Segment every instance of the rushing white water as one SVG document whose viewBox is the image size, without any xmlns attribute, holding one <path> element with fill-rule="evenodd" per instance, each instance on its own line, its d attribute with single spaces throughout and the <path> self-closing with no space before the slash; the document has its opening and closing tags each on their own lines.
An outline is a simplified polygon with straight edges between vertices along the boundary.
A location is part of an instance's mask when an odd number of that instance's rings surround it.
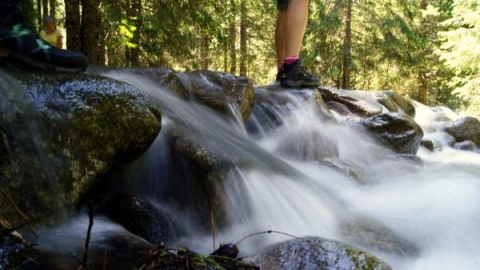
<svg viewBox="0 0 480 270">
<path fill-rule="evenodd" d="M 233 174 L 225 189 L 232 226 L 218 234 L 218 242 L 233 242 L 253 233 L 269 230 L 275 230 L 297 236 L 313 235 L 357 244 L 348 237 L 342 226 L 347 220 L 353 221 L 372 220 L 381 225 L 399 239 L 416 248 L 415 252 L 398 253 L 379 250 L 366 245 L 365 248 L 386 261 L 395 269 L 480 269 L 480 179 L 480 154 L 456 150 L 448 147 L 448 137 L 440 130 L 444 122 L 431 119 L 435 113 L 429 108 L 417 105 L 417 121 L 424 128 L 426 137 L 435 141 L 438 146 L 433 153 L 421 148 L 417 155 L 424 161 L 423 165 L 405 159 L 395 158 L 368 136 L 346 126 L 324 121 L 317 113 L 314 104 L 303 96 L 301 102 L 285 92 L 293 102 L 288 106 L 288 112 L 279 108 L 277 117 L 281 118 L 283 124 L 268 131 L 262 130 L 253 141 L 238 124 L 226 120 L 200 105 L 185 102 L 176 98 L 146 79 L 125 74 L 111 73 L 109 77 L 127 82 L 155 97 L 164 110 L 164 114 L 187 136 L 199 143 L 220 150 L 238 163 L 238 172 Z M 317 139 L 319 135 L 329 143 L 338 145 L 338 158 L 355 172 L 355 177 L 309 158 L 312 151 L 320 149 Z M 246 254 L 252 253 L 266 244 L 289 239 L 286 235 L 271 234 L 248 238 L 238 247 Z M 199 236 L 188 245 L 209 251 L 211 245 L 209 236 Z M 293 152 L 308 159 L 303 159 L 280 150 L 284 144 L 293 142 Z"/>
</svg>

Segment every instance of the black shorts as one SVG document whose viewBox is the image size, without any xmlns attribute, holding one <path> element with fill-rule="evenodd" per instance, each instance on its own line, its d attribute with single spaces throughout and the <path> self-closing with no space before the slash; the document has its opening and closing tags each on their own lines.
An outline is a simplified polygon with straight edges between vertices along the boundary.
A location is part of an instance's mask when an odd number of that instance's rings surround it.
<svg viewBox="0 0 480 270">
<path fill-rule="evenodd" d="M 280 10 L 286 10 L 288 7 L 288 0 L 277 0 L 277 8 Z"/>
</svg>

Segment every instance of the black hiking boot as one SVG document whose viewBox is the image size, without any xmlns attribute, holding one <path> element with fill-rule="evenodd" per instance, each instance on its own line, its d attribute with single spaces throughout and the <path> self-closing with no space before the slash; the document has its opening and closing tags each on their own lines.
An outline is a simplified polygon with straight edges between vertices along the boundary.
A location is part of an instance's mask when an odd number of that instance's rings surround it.
<svg viewBox="0 0 480 270">
<path fill-rule="evenodd" d="M 303 87 L 309 88 L 316 87 L 320 85 L 318 78 L 308 73 L 305 69 L 301 64 L 300 60 L 298 60 L 294 63 L 290 64 L 284 64 L 281 71 L 280 76 L 280 83 L 283 87 L 288 88 L 305 88 Z"/>
<path fill-rule="evenodd" d="M 278 71 L 276 75 L 276 80 L 274 81 L 279 82 L 280 82 L 281 78 L 282 71 Z"/>
<path fill-rule="evenodd" d="M 70 51 L 61 49 L 51 46 L 40 38 L 31 28 L 27 26 L 24 18 L 19 12 L 16 6 L 18 1 L 12 1 L 0 0 L 0 48 L 5 53 L 6 52 L 7 58 L 20 62 L 25 65 L 36 69 L 67 72 L 83 72 L 88 66 L 88 62 L 86 56 L 79 52 Z"/>
</svg>

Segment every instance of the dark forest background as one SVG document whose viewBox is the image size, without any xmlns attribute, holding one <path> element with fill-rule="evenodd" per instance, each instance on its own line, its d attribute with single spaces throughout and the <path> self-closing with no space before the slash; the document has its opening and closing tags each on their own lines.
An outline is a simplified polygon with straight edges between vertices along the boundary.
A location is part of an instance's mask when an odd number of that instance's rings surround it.
<svg viewBox="0 0 480 270">
<path fill-rule="evenodd" d="M 478 114 L 480 109 L 480 0 L 311 0 L 310 5 L 310 16 L 302 54 L 303 64 L 321 79 L 322 85 L 340 88 L 364 90 L 393 90 L 431 106 L 444 105 L 458 111 L 462 110 Z M 66 32 L 66 49 L 84 51 L 92 65 L 124 67 L 165 67 L 180 71 L 202 69 L 207 69 L 231 73 L 252 78 L 258 84 L 267 84 L 275 78 L 274 27 L 277 14 L 276 1 L 217 0 L 24 0 L 22 7 L 36 29 L 40 29 L 43 16 L 50 15 L 57 19 L 58 26 Z"/>
</svg>

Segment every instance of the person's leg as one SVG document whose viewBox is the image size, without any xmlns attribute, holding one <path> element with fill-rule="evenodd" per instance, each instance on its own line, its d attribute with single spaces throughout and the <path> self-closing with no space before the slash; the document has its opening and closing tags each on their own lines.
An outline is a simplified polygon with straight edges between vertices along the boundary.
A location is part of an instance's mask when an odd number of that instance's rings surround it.
<svg viewBox="0 0 480 270">
<path fill-rule="evenodd" d="M 301 62 L 299 57 L 308 19 L 308 10 L 309 0 L 289 0 L 284 25 L 285 44 L 284 59 L 281 72 L 277 75 L 280 80 L 280 84 L 284 87 L 290 88 L 313 87 L 319 86 L 319 80 L 310 74 L 301 66 Z"/>
<path fill-rule="evenodd" d="M 285 57 L 299 57 L 300 52 L 306 28 L 307 24 L 308 16 L 308 8 L 309 0 L 289 0 L 289 6 L 286 12 L 286 22 L 284 26 L 284 31 L 286 38 L 287 36 L 285 47 Z"/>
<path fill-rule="evenodd" d="M 37 69 L 59 71 L 72 72 L 80 72 L 85 70 L 88 66 L 88 61 L 84 54 L 77 52 L 59 49 L 49 45 L 39 37 L 37 33 L 32 30 L 27 24 L 23 16 L 18 9 L 19 0 L 0 0 L 0 45 L 9 51 L 8 58 L 22 63 L 26 65 Z"/>
<path fill-rule="evenodd" d="M 279 12 L 276 24 L 275 35 L 276 53 L 277 59 L 277 63 L 278 71 L 280 71 L 283 64 L 286 53 L 286 50 L 285 27 L 287 11 L 285 10 L 279 10 Z"/>
</svg>

